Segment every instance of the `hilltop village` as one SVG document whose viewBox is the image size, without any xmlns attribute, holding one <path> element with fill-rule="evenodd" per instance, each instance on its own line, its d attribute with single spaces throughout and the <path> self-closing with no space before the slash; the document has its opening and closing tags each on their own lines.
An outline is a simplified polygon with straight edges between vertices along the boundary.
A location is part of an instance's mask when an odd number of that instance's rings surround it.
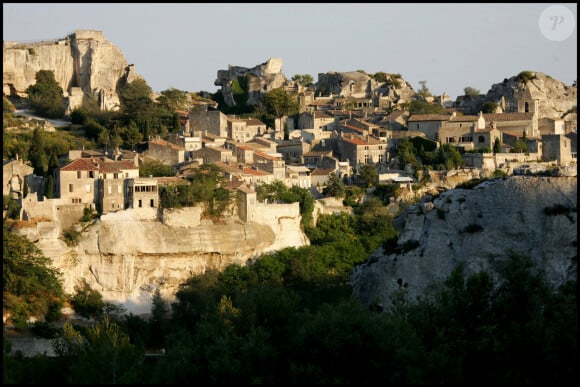
<svg viewBox="0 0 580 387">
<path fill-rule="evenodd" d="M 263 252 L 310 244 L 301 227 L 301 209 L 297 202 L 290 203 L 258 195 L 264 186 L 280 184 L 288 188 L 297 187 L 312 194 L 316 202 L 313 218 L 321 214 L 352 211 L 334 189 L 337 183 L 364 190 L 359 203 L 378 186 L 395 187 L 386 201 L 394 206 L 417 201 L 425 194 L 436 195 L 469 180 L 512 175 L 576 176 L 577 154 L 576 84 L 568 86 L 540 72 L 524 71 L 493 85 L 485 95 L 470 87 L 454 101 L 447 95 L 433 96 L 424 82 L 417 91 L 399 74 L 356 71 L 319 73 L 316 83 L 311 76 L 298 74 L 289 80 L 282 72 L 282 59 L 272 58 L 252 68 L 233 66 L 217 71 L 215 85 L 222 88 L 215 94 L 190 93 L 180 108 L 170 112 L 175 117 L 168 130 L 137 132 L 138 138 L 129 147 L 109 136 L 90 149 L 79 146 L 51 159 L 52 171 L 48 176 L 39 175 L 28 160 L 20 158 L 16 148 L 3 162 L 4 217 L 17 222 L 16 231 L 37 242 L 45 254 L 61 267 L 82 260 L 84 269 L 68 270 L 64 285 L 70 292 L 80 279 L 91 278 L 108 297 L 124 302 L 129 294 L 138 301 L 144 288 L 151 297 L 150 283 L 167 284 L 166 278 L 189 274 L 191 257 L 229 257 L 217 263 L 210 258 L 200 258 L 192 272 L 202 272 L 210 265 L 223 267 L 229 262 L 243 262 Z M 50 133 L 88 133 L 89 126 L 71 122 L 89 99 L 101 112 L 118 112 L 127 99 L 117 85 L 147 85 L 118 49 L 98 31 L 79 30 L 62 40 L 24 44 L 4 42 L 4 98 L 21 106 L 13 115 L 21 113 L 38 71 L 50 69 L 66 100 L 64 124 L 42 118 L 5 120 L 5 134 L 38 131 Z M 184 204 L 178 196 L 187 196 L 183 188 L 210 171 L 219 171 L 220 182 L 211 189 L 229 194 L 217 217 L 208 210 L 209 203 Z M 173 257 L 182 254 L 179 270 L 140 277 L 137 270 L 125 270 L 130 260 L 147 254 Z M 86 221 L 94 221 L 95 231 L 86 233 L 85 246 L 67 246 L 88 227 Z M 171 169 L 171 175 L 144 172 L 151 164 Z M 123 270 L 105 267 L 104 257 L 117 257 Z M 147 103 L 164 101 L 171 93 L 150 93 Z M 218 234 L 228 232 L 236 234 L 238 245 Z M 157 225 L 179 228 L 179 238 Z M 267 97 L 274 95 L 279 99 L 267 107 Z M 146 264 L 143 271 L 159 270 Z"/>
</svg>

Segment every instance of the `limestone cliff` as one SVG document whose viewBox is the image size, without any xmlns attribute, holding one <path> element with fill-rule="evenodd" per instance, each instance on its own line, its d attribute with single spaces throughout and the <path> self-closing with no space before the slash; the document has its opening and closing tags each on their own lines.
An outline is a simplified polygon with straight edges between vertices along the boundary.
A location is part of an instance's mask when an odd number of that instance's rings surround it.
<svg viewBox="0 0 580 387">
<path fill-rule="evenodd" d="M 564 118 L 567 120 L 576 120 L 576 114 L 564 116 L 571 109 L 576 107 L 577 103 L 577 88 L 576 84 L 568 85 L 541 72 L 528 72 L 531 78 L 527 80 L 523 79 L 517 75 L 505 80 L 501 83 L 493 84 L 487 93 L 486 100 L 502 104 L 502 96 L 505 101 L 504 111 L 518 111 L 518 102 L 539 100 L 539 106 L 538 118 Z"/>
<path fill-rule="evenodd" d="M 135 73 L 134 66 L 128 64 L 121 50 L 104 37 L 101 31 L 79 30 L 64 38 L 54 41 L 28 43 L 4 42 L 3 47 L 3 90 L 6 95 L 24 95 L 27 88 L 35 83 L 36 73 L 40 70 L 54 70 L 55 78 L 65 93 L 70 98 L 71 109 L 81 104 L 83 94 L 92 95 L 103 109 L 116 110 L 119 106 L 119 87 L 125 83 L 141 77 Z"/>
<path fill-rule="evenodd" d="M 144 216 L 141 211 L 127 210 L 105 215 L 82 233 L 78 245 L 69 248 L 59 237 L 61 231 L 57 222 L 40 222 L 34 227 L 15 230 L 20 234 L 35 242 L 47 257 L 51 259 L 54 266 L 62 271 L 65 292 L 73 294 L 75 285 L 85 282 L 102 294 L 105 301 L 122 304 L 130 313 L 149 313 L 151 309 L 151 299 L 157 288 L 167 300 L 173 299 L 179 285 L 195 274 L 200 274 L 210 269 L 221 270 L 231 264 L 243 265 L 256 256 L 287 247 L 299 247 L 310 243 L 300 228 L 300 217 L 277 219 L 269 223 L 245 223 L 231 219 L 222 224 L 216 224 L 207 220 L 188 222 L 190 213 L 175 213 L 171 217 L 166 214 L 161 222 L 154 216 Z"/>
<path fill-rule="evenodd" d="M 404 253 L 394 254 L 385 254 L 382 246 L 376 250 L 366 262 L 355 269 L 351 276 L 353 294 L 365 304 L 377 303 L 385 306 L 390 305 L 390 293 L 405 286 L 412 299 L 424 293 L 430 285 L 440 283 L 447 277 L 460 261 L 466 261 L 467 274 L 484 270 L 489 271 L 495 276 L 497 263 L 507 257 L 508 249 L 531 257 L 544 272 L 552 285 L 558 285 L 577 276 L 577 179 L 573 177 L 512 176 L 508 178 L 487 180 L 473 189 L 454 189 L 444 192 L 434 199 L 431 195 L 424 197 L 420 204 L 410 207 L 395 222 L 400 233 L 398 245 L 417 246 Z M 543 209 L 561 205 L 571 209 L 568 214 L 546 215 Z"/>
<path fill-rule="evenodd" d="M 218 70 L 217 78 L 214 84 L 221 87 L 221 93 L 227 106 L 232 107 L 236 105 L 233 94 L 232 85 L 234 81 L 240 81 L 240 78 L 245 77 L 247 86 L 248 98 L 245 105 L 258 105 L 261 100 L 262 94 L 285 85 L 287 80 L 282 71 L 282 59 L 278 58 L 270 58 L 265 62 L 252 68 L 248 68 L 239 66 L 228 66 L 228 70 Z"/>
</svg>

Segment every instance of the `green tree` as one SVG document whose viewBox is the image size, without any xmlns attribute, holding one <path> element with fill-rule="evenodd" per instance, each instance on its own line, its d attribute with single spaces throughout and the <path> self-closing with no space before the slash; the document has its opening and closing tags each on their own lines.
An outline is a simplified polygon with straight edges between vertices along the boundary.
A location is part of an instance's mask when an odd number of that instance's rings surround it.
<svg viewBox="0 0 580 387">
<path fill-rule="evenodd" d="M 43 176 L 46 176 L 48 169 L 48 164 L 49 160 L 48 155 L 46 149 L 46 145 L 45 136 L 42 129 L 36 127 L 33 132 L 33 134 L 29 152 L 28 153 L 29 161 L 30 159 L 35 174 Z"/>
<path fill-rule="evenodd" d="M 160 95 L 157 99 L 158 104 L 169 112 L 173 113 L 177 110 L 188 111 L 189 105 L 191 99 L 189 95 L 186 91 L 182 91 L 175 88 L 170 88 L 160 92 Z"/>
<path fill-rule="evenodd" d="M 387 74 L 384 72 L 378 72 L 374 74 L 373 77 L 377 82 L 383 83 L 387 82 Z"/>
<path fill-rule="evenodd" d="M 143 371 L 144 363 L 144 349 L 131 343 L 130 337 L 126 334 L 118 324 L 105 317 L 101 322 L 87 328 L 84 334 L 78 331 L 69 323 L 65 323 L 62 336 L 57 339 L 53 345 L 56 353 L 67 365 L 66 379 L 68 384 L 127 384 L 138 383 L 142 381 L 140 375 Z"/>
<path fill-rule="evenodd" d="M 397 147 L 397 155 L 400 169 L 404 169 L 407 164 L 411 164 L 415 167 L 418 163 L 416 157 L 414 148 L 412 143 L 408 137 L 402 138 Z"/>
<path fill-rule="evenodd" d="M 485 102 L 482 106 L 482 113 L 486 114 L 491 113 L 495 113 L 498 107 L 499 107 L 498 103 L 489 101 L 487 102 Z"/>
<path fill-rule="evenodd" d="M 280 119 L 284 116 L 297 114 L 299 111 L 299 105 L 295 96 L 288 93 L 282 88 L 278 88 L 272 90 L 263 96 L 263 102 L 268 112 L 274 115 L 275 118 Z M 287 133 L 285 133 L 285 138 L 287 138 Z"/>
<path fill-rule="evenodd" d="M 372 164 L 365 164 L 361 167 L 360 174 L 360 175 L 365 183 L 366 187 L 372 187 L 377 185 L 378 183 L 378 171 L 376 165 Z"/>
<path fill-rule="evenodd" d="M 309 74 L 297 74 L 292 77 L 293 81 L 301 85 L 305 86 L 309 86 L 313 84 L 313 77 Z"/>
<path fill-rule="evenodd" d="M 340 198 L 344 198 L 346 193 L 345 185 L 341 179 L 333 171 L 329 176 L 327 183 L 323 190 L 323 194 L 329 196 Z"/>
<path fill-rule="evenodd" d="M 26 90 L 32 108 L 35 113 L 43 117 L 52 118 L 59 118 L 63 117 L 65 110 L 63 91 L 55 78 L 53 70 L 39 70 L 36 74 L 36 84 L 29 86 Z"/>
<path fill-rule="evenodd" d="M 3 233 L 3 308 L 12 312 L 13 319 L 16 326 L 23 326 L 28 318 L 32 316 L 46 316 L 55 305 L 61 305 L 64 299 L 64 295 L 61 283 L 61 272 L 51 266 L 51 261 L 43 255 L 39 248 L 26 238 L 10 232 L 4 223 Z"/>
<path fill-rule="evenodd" d="M 54 198 L 54 182 L 53 177 L 52 175 L 48 175 L 48 176 L 45 183 L 44 191 L 44 195 L 47 199 L 51 199 Z"/>
<path fill-rule="evenodd" d="M 144 177 L 152 176 L 156 177 L 169 176 L 175 176 L 176 172 L 174 166 L 166 165 L 159 161 L 147 161 L 142 163 L 139 167 L 139 176 Z"/>
<path fill-rule="evenodd" d="M 501 143 L 498 137 L 496 137 L 494 141 L 493 149 L 493 153 L 501 153 Z"/>
<path fill-rule="evenodd" d="M 421 80 L 423 81 L 419 81 L 420 87 L 417 93 L 423 100 L 425 100 L 430 97 L 432 97 L 432 95 L 428 87 L 427 86 L 427 81 L 425 80 Z"/>
<path fill-rule="evenodd" d="M 464 94 L 466 98 L 475 98 L 479 96 L 480 94 L 480 90 L 472 87 L 470 86 L 468 86 L 464 88 Z"/>
<path fill-rule="evenodd" d="M 125 144 L 132 150 L 134 150 L 136 145 L 142 142 L 143 138 L 142 134 L 134 121 L 130 121 L 128 126 L 124 133 L 125 135 Z"/>
<path fill-rule="evenodd" d="M 80 286 L 75 286 L 75 294 L 71 297 L 70 302 L 76 314 L 85 318 L 103 319 L 105 304 L 100 293 L 96 290 L 94 290 L 85 282 Z"/>
</svg>

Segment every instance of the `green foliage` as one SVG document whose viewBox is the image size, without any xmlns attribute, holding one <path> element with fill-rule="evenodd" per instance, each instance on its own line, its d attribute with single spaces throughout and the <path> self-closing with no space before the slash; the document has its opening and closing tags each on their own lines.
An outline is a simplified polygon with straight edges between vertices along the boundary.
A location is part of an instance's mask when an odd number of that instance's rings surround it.
<svg viewBox="0 0 580 387">
<path fill-rule="evenodd" d="M 410 114 L 445 114 L 446 112 L 444 108 L 439 104 L 433 103 L 429 103 L 425 101 L 421 100 L 415 100 L 410 102 L 409 109 Z"/>
<path fill-rule="evenodd" d="M 359 173 L 366 187 L 370 187 L 375 186 L 378 184 L 378 171 L 376 165 L 372 164 L 364 164 L 361 168 Z"/>
<path fill-rule="evenodd" d="M 277 88 L 263 95 L 262 100 L 268 114 L 272 114 L 276 118 L 281 118 L 284 116 L 288 116 L 298 114 L 299 110 L 299 105 L 295 96 L 286 92 L 283 88 Z"/>
<path fill-rule="evenodd" d="M 160 95 L 157 99 L 158 104 L 164 109 L 171 113 L 175 112 L 177 110 L 187 111 L 189 106 L 190 99 L 191 99 L 189 95 L 186 91 L 182 91 L 175 88 L 170 88 L 160 92 Z"/>
<path fill-rule="evenodd" d="M 428 87 L 427 86 L 427 81 L 423 80 L 418 82 L 421 86 L 417 92 L 418 95 L 424 99 L 427 99 L 428 97 L 432 97 L 432 95 Z"/>
<path fill-rule="evenodd" d="M 482 106 L 482 113 L 486 114 L 489 113 L 495 113 L 497 108 L 500 106 L 497 104 L 499 103 L 487 101 L 489 102 L 485 102 Z"/>
<path fill-rule="evenodd" d="M 516 76 L 516 80 L 521 83 L 525 84 L 530 81 L 537 78 L 535 74 L 535 73 L 526 70 L 521 72 Z"/>
<path fill-rule="evenodd" d="M 46 180 L 44 190 L 44 195 L 47 199 L 51 199 L 54 198 L 54 179 L 52 175 L 49 175 Z"/>
<path fill-rule="evenodd" d="M 249 95 L 248 88 L 248 81 L 246 76 L 241 76 L 236 79 L 232 81 L 231 87 L 232 93 L 236 106 L 246 106 Z"/>
<path fill-rule="evenodd" d="M 297 74 L 292 77 L 293 81 L 300 84 L 301 85 L 305 86 L 309 86 L 313 84 L 314 79 L 313 78 L 310 74 Z"/>
<path fill-rule="evenodd" d="M 470 86 L 468 86 L 464 88 L 464 94 L 466 98 L 470 98 L 469 99 L 478 97 L 480 94 L 480 90 L 472 87 Z"/>
<path fill-rule="evenodd" d="M 106 318 L 101 322 L 89 327 L 83 332 L 78 331 L 69 323 L 65 323 L 65 328 L 63 334 L 54 345 L 56 354 L 66 365 L 66 384 L 130 384 L 140 382 L 140 375 L 144 366 L 144 350 L 131 343 L 129 336 L 125 333 L 119 325 Z"/>
<path fill-rule="evenodd" d="M 78 243 L 81 233 L 80 231 L 76 230 L 75 226 L 71 226 L 71 227 L 63 231 L 63 238 L 67 246 L 76 246 Z"/>
<path fill-rule="evenodd" d="M 388 78 L 386 73 L 384 72 L 378 72 L 370 76 L 376 80 L 376 81 L 382 83 L 387 82 Z"/>
<path fill-rule="evenodd" d="M 79 286 L 75 286 L 75 293 L 70 300 L 71 305 L 75 312 L 78 315 L 88 319 L 90 318 L 101 319 L 104 317 L 104 312 L 105 304 L 100 293 L 96 290 L 94 290 L 85 282 Z"/>
<path fill-rule="evenodd" d="M 87 120 L 89 116 L 89 115 L 85 109 L 81 107 L 77 107 L 71 111 L 71 120 L 72 124 L 84 125 Z"/>
<path fill-rule="evenodd" d="M 493 149 L 493 153 L 495 154 L 497 153 L 501 153 L 501 143 L 499 139 L 499 138 L 496 137 L 494 141 Z"/>
<path fill-rule="evenodd" d="M 323 189 L 323 194 L 327 196 L 335 197 L 340 198 L 344 198 L 346 194 L 345 183 L 333 172 L 330 175 L 325 187 Z"/>
<path fill-rule="evenodd" d="M 169 165 L 166 165 L 159 161 L 147 161 L 142 163 L 139 167 L 139 177 L 146 177 L 151 176 L 155 177 L 172 176 L 176 176 L 176 171 L 174 167 Z"/>
<path fill-rule="evenodd" d="M 375 188 L 373 195 L 381 199 L 384 205 L 388 205 L 390 202 L 390 198 L 392 197 L 396 198 L 400 196 L 402 192 L 402 190 L 399 184 L 390 183 L 386 184 L 378 184 Z"/>
<path fill-rule="evenodd" d="M 39 116 L 49 118 L 62 118 L 65 112 L 65 106 L 63 94 L 63 90 L 58 83 L 55 78 L 53 70 L 39 70 L 36 74 L 36 84 L 30 86 L 26 89 L 32 110 Z"/>
<path fill-rule="evenodd" d="M 315 200 L 311 193 L 306 189 L 296 186 L 288 188 L 282 181 L 278 180 L 271 183 L 265 183 L 260 185 L 256 188 L 257 198 L 258 201 L 265 201 L 277 203 L 290 203 L 299 202 L 300 213 L 301 217 L 301 225 L 304 227 L 311 225 L 313 219 L 312 215 Z"/>
<path fill-rule="evenodd" d="M 5 224 L 3 228 L 3 308 L 12 312 L 14 318 L 22 322 L 32 316 L 40 316 L 44 317 L 48 314 L 48 320 L 54 319 L 54 306 L 62 303 L 64 295 L 61 283 L 61 273 L 52 267 L 50 262 L 35 245 L 26 238 L 10 232 Z"/>
<path fill-rule="evenodd" d="M 528 147 L 527 142 L 525 139 L 519 139 L 517 140 L 516 140 L 510 152 L 511 153 L 525 153 L 528 151 Z"/>
<path fill-rule="evenodd" d="M 495 169 L 492 175 L 492 177 L 497 178 L 503 178 L 507 177 L 507 173 L 504 171 L 499 169 Z"/>
<path fill-rule="evenodd" d="M 410 137 L 403 137 L 397 146 L 397 155 L 400 169 L 404 169 L 407 164 L 411 164 L 414 168 L 418 166 L 418 162 L 416 156 L 416 151 L 413 146 L 413 144 L 409 138 Z"/>
</svg>

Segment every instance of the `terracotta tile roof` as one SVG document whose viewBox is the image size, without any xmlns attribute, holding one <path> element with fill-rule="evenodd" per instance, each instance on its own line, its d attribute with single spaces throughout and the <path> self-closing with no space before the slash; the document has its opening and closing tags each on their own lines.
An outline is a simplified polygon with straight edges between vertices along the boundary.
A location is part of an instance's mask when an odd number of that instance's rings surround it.
<svg viewBox="0 0 580 387">
<path fill-rule="evenodd" d="M 60 168 L 60 171 L 77 171 L 82 170 L 91 171 L 98 171 L 100 164 L 98 159 L 90 158 L 79 158 Z"/>
<path fill-rule="evenodd" d="M 446 114 L 413 114 L 408 118 L 408 122 L 425 121 L 447 121 L 450 117 L 450 115 Z"/>
<path fill-rule="evenodd" d="M 497 121 L 519 121 L 532 120 L 534 114 L 530 112 L 524 113 L 520 113 L 517 112 L 513 113 L 504 113 L 486 114 L 482 114 L 486 122 Z"/>
<path fill-rule="evenodd" d="M 255 153 L 256 156 L 259 156 L 266 159 L 275 160 L 279 160 L 282 158 L 280 157 L 271 155 L 261 151 L 256 150 Z"/>
<path fill-rule="evenodd" d="M 345 141 L 351 143 L 355 145 L 371 145 L 371 144 L 367 142 L 357 138 L 353 138 L 343 137 L 343 141 Z"/>
</svg>

